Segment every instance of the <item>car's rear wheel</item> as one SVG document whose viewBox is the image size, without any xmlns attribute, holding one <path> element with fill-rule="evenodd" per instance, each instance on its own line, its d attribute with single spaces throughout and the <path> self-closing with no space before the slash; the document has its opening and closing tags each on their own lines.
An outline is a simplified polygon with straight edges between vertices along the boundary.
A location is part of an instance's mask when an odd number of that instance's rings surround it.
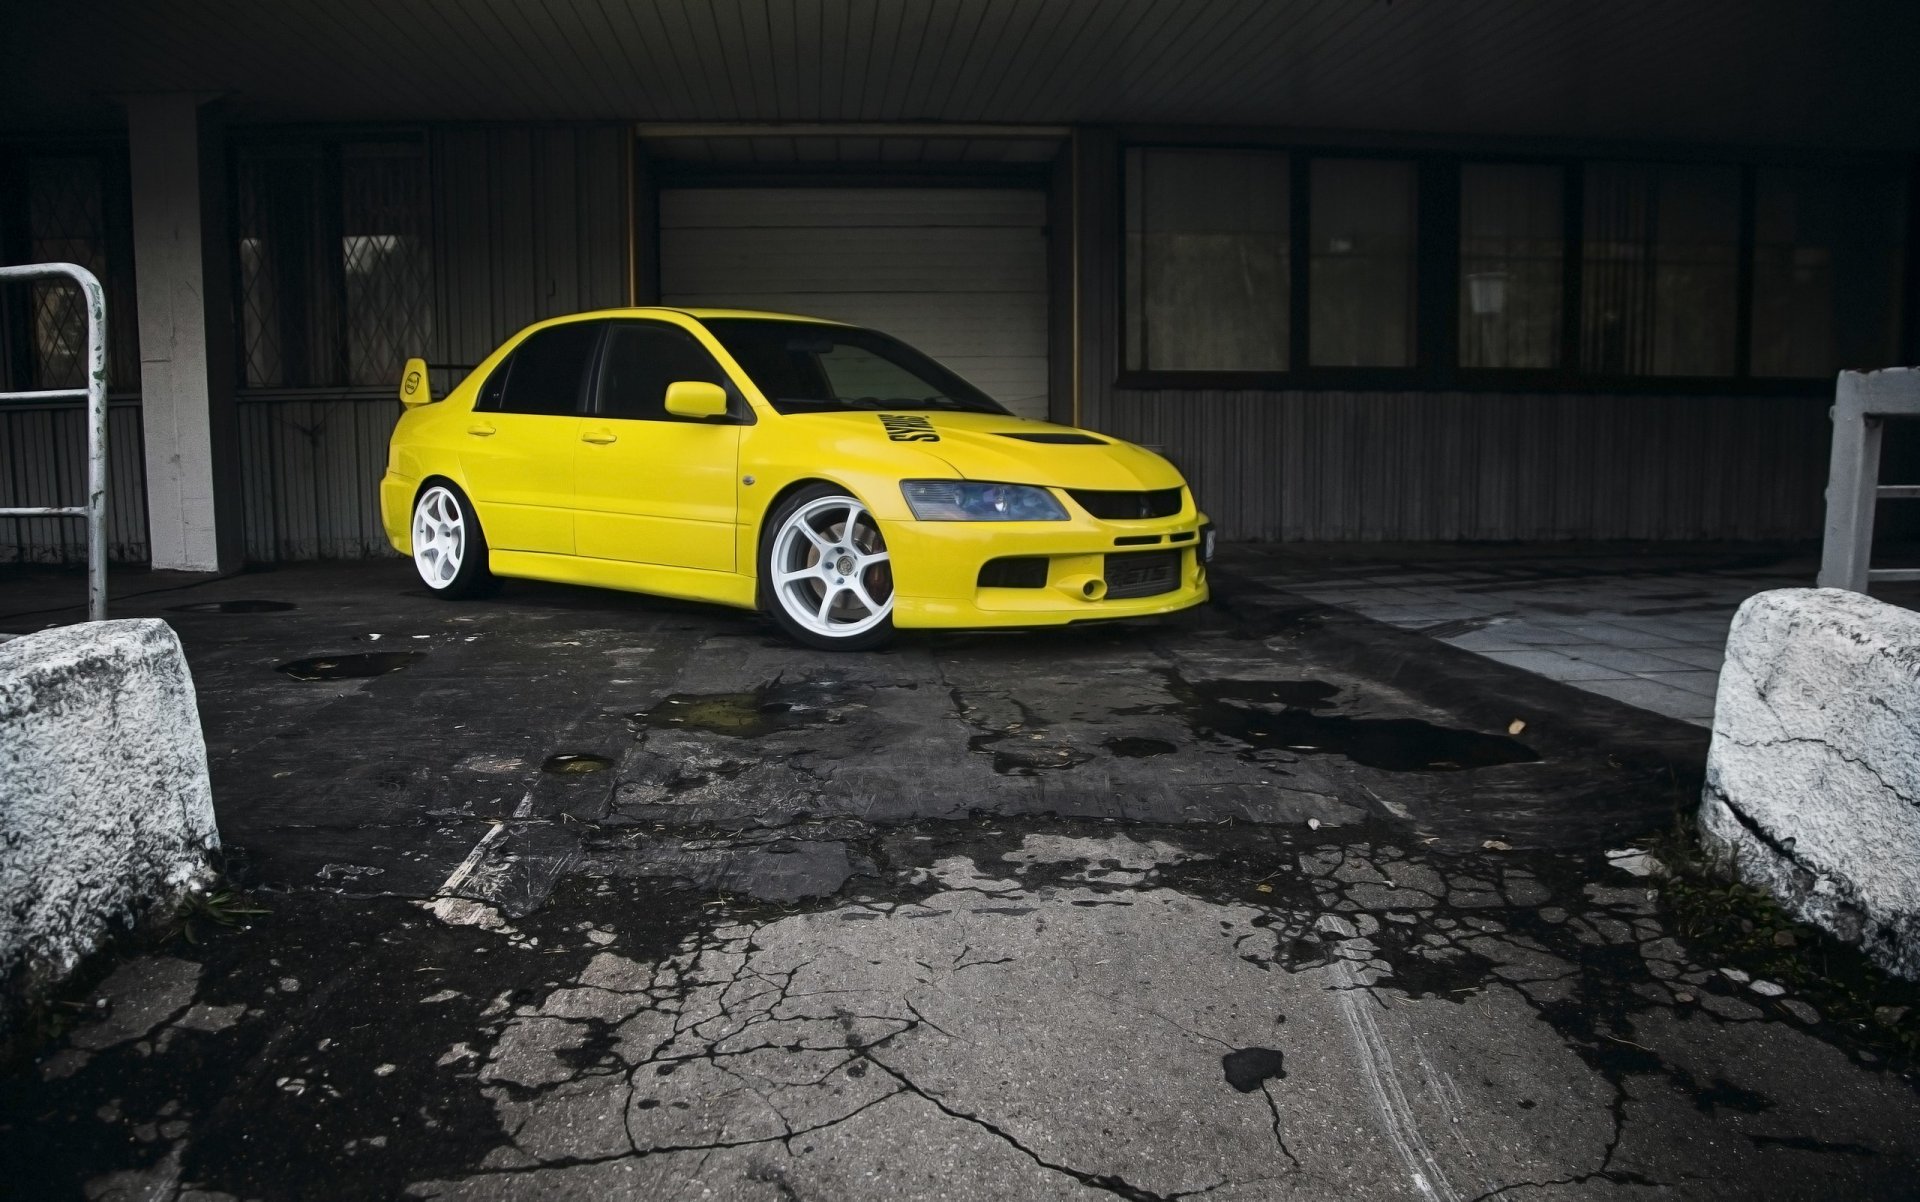
<svg viewBox="0 0 1920 1202">
<path fill-rule="evenodd" d="M 775 510 L 761 540 L 760 591 L 763 609 L 786 634 L 805 645 L 822 649 L 861 650 L 880 646 L 892 638 L 894 595 L 890 556 L 876 520 L 859 500 L 827 484 L 799 489 Z"/>
<path fill-rule="evenodd" d="M 419 493 L 413 514 L 411 547 L 416 568 L 422 581 L 438 595 L 460 598 L 477 595 L 491 583 L 486 539 L 470 502 L 457 487 L 449 483 L 433 483 Z"/>
</svg>

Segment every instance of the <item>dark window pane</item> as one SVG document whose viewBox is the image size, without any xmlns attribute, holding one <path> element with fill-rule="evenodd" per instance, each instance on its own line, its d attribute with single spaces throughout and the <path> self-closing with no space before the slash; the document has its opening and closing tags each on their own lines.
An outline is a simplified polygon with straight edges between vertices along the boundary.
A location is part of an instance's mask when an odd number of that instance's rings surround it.
<svg viewBox="0 0 1920 1202">
<path fill-rule="evenodd" d="M 572 322 L 543 329 L 529 336 L 512 352 L 499 406 L 505 412 L 556 415 L 577 413 L 586 369 L 602 322 Z"/>
<path fill-rule="evenodd" d="M 1467 164 L 1461 168 L 1460 315 L 1459 354 L 1462 367 L 1547 369 L 1559 366 L 1563 305 L 1563 169 L 1553 166 Z"/>
<path fill-rule="evenodd" d="M 1126 355 L 1128 368 L 1162 370 L 1277 371 L 1289 367 L 1289 161 L 1284 154 L 1228 151 L 1139 149 L 1128 151 L 1126 191 Z"/>
<path fill-rule="evenodd" d="M 1757 172 L 1756 193 L 1751 370 L 1757 376 L 1824 377 L 1842 368 L 1871 369 L 1896 363 L 1900 314 L 1899 293 L 1904 252 L 1905 187 L 1897 176 L 1859 172 L 1765 169 Z"/>
<path fill-rule="evenodd" d="M 341 172 L 343 198 L 342 243 L 348 384 L 384 385 L 397 380 L 406 358 L 427 355 L 432 332 L 429 253 L 426 236 L 425 169 L 418 146 L 408 144 L 391 145 L 349 145 L 342 149 Z"/>
<path fill-rule="evenodd" d="M 336 262 L 326 230 L 336 205 L 321 147 L 296 143 L 248 149 L 237 159 L 239 294 L 243 375 L 248 387 L 295 387 L 344 384 L 340 358 L 338 290 L 335 280 Z"/>
<path fill-rule="evenodd" d="M 602 360 L 597 411 L 608 417 L 649 420 L 683 420 L 670 416 L 665 409 L 665 393 L 670 383 L 692 380 L 726 385 L 725 377 L 707 351 L 687 332 L 667 325 L 617 323 L 610 328 Z"/>
<path fill-rule="evenodd" d="M 93 272 L 104 284 L 108 281 L 101 165 L 96 158 L 36 158 L 27 164 L 29 262 L 73 262 Z M 69 281 L 48 279 L 34 282 L 29 286 L 33 389 L 75 388 L 86 385 L 87 351 L 87 315 L 81 290 Z"/>
<path fill-rule="evenodd" d="M 1581 360 L 1584 370 L 1601 374 L 1672 376 L 1725 376 L 1734 371 L 1739 187 L 1738 171 L 1730 167 L 1614 164 L 1588 166 L 1584 193 Z"/>
<path fill-rule="evenodd" d="M 1414 272 L 1416 183 L 1413 164 L 1399 161 L 1319 159 L 1311 163 L 1311 244 L 1309 284 L 1310 361 L 1317 366 L 1402 367 L 1415 363 Z"/>
</svg>

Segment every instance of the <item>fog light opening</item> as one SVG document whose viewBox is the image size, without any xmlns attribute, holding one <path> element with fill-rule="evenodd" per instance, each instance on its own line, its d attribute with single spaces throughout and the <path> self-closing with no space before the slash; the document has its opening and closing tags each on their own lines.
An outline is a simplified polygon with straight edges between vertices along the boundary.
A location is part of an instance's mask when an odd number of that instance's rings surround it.
<svg viewBox="0 0 1920 1202">
<path fill-rule="evenodd" d="M 1082 593 L 1088 600 L 1095 601 L 1101 600 L 1105 596 L 1106 586 L 1104 580 L 1093 579 L 1086 582 L 1082 587 Z"/>
</svg>

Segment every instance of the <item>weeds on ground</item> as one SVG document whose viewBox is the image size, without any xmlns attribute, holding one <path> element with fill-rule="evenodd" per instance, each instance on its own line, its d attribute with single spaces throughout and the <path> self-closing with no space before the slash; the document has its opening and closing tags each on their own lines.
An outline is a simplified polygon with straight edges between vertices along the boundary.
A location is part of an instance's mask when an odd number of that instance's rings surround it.
<svg viewBox="0 0 1920 1202">
<path fill-rule="evenodd" d="M 162 942 L 171 942 L 175 937 L 193 946 L 199 946 L 204 935 L 216 928 L 232 929 L 241 926 L 248 917 L 270 914 L 270 910 L 255 905 L 242 894 L 232 888 L 220 888 L 202 893 L 191 893 L 176 907 L 171 925 L 166 930 Z"/>
<path fill-rule="evenodd" d="M 15 1071 L 50 1044 L 64 1037 L 68 1032 L 102 1013 L 101 1002 L 92 995 L 118 965 L 182 942 L 197 949 L 214 932 L 239 929 L 250 918 L 271 913 L 236 888 L 222 883 L 202 892 L 189 893 L 169 911 L 156 907 L 141 915 L 124 930 L 110 931 L 99 948 L 68 973 L 54 992 L 33 1004 L 14 997 L 3 998 L 7 1012 L 0 1020 L 0 1073 Z"/>
<path fill-rule="evenodd" d="M 1920 983 L 1899 980 L 1882 971 L 1858 949 L 1790 916 L 1767 892 L 1730 879 L 1703 849 L 1690 814 L 1682 814 L 1671 833 L 1654 842 L 1652 850 L 1667 872 L 1659 884 L 1659 897 L 1671 932 L 1688 944 L 1704 963 L 1740 969 L 1755 978 L 1785 986 L 1789 995 L 1815 1007 L 1825 1023 L 1843 1027 L 1861 1042 L 1908 1069 L 1920 1064 Z"/>
</svg>

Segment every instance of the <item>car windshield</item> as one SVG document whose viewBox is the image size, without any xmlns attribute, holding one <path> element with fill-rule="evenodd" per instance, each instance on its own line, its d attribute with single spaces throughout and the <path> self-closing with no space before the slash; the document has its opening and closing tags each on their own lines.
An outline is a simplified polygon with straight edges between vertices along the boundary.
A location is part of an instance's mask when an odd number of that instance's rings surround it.
<svg viewBox="0 0 1920 1202">
<path fill-rule="evenodd" d="M 934 360 L 897 339 L 870 329 L 816 323 L 754 318 L 714 318 L 704 322 L 779 413 L 787 414 L 815 412 L 890 410 L 944 410 L 1004 414 L 1007 410 Z"/>
</svg>

